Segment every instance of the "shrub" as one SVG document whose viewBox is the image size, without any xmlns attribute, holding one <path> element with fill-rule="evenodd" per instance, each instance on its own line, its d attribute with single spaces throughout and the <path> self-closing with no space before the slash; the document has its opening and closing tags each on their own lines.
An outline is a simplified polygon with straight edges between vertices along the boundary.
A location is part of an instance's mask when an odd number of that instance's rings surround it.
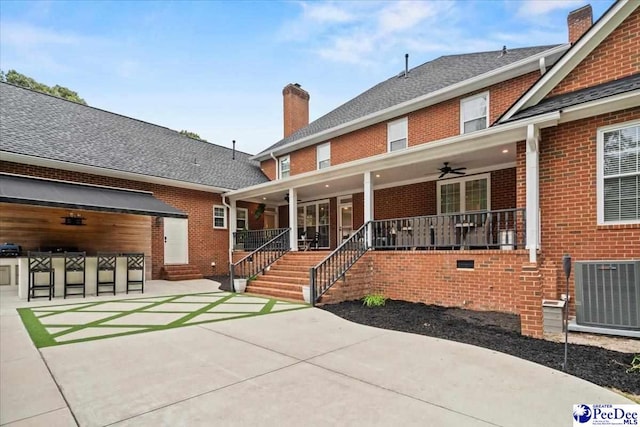
<svg viewBox="0 0 640 427">
<path fill-rule="evenodd" d="M 635 354 L 635 355 L 631 363 L 631 367 L 627 370 L 627 374 L 628 373 L 640 372 L 640 354 Z"/>
<path fill-rule="evenodd" d="M 367 294 L 363 299 L 363 305 L 367 306 L 368 307 L 375 307 L 384 306 L 386 302 L 387 298 L 384 295 L 380 294 Z"/>
</svg>

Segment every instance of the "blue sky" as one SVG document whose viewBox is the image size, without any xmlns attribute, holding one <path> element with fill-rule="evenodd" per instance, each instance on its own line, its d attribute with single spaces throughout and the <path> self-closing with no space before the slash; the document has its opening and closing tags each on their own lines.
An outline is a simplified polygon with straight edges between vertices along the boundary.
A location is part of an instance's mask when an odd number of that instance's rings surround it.
<svg viewBox="0 0 640 427">
<path fill-rule="evenodd" d="M 230 147 L 232 138 L 237 140 L 239 150 L 256 153 L 282 138 L 282 88 L 288 83 L 298 82 L 311 94 L 310 111 L 312 121 L 377 83 L 398 73 L 404 66 L 404 54 L 409 52 L 411 68 L 442 55 L 528 46 L 567 42 L 566 17 L 568 12 L 589 3 L 583 0 L 461 1 L 434 1 L 282 2 L 270 1 L 196 2 L 4 1 L 0 5 L 0 69 L 14 69 L 48 85 L 58 84 L 75 90 L 92 106 L 178 130 L 185 129 L 196 132 L 211 142 Z M 592 1 L 595 21 L 612 4 L 612 0 Z"/>
</svg>

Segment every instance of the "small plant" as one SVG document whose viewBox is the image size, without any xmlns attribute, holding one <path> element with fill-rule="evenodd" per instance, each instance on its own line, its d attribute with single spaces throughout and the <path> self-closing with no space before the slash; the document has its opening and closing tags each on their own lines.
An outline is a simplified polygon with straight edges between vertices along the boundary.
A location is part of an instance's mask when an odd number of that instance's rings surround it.
<svg viewBox="0 0 640 427">
<path fill-rule="evenodd" d="M 640 354 L 635 354 L 635 355 L 631 363 L 631 367 L 625 372 L 629 373 L 640 373 Z"/>
<path fill-rule="evenodd" d="M 247 279 L 247 282 L 253 281 L 257 279 L 259 275 L 255 274 L 251 276 Z"/>
<path fill-rule="evenodd" d="M 384 306 L 386 302 L 387 298 L 384 295 L 380 294 L 367 294 L 363 299 L 363 305 L 369 307 L 377 307 Z"/>
</svg>

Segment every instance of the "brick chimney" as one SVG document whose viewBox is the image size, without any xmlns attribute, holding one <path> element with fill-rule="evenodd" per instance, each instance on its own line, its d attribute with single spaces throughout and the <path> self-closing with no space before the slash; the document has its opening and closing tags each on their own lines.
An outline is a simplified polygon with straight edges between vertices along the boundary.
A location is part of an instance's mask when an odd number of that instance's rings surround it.
<svg viewBox="0 0 640 427">
<path fill-rule="evenodd" d="M 284 136 L 285 138 L 301 128 L 309 124 L 309 102 L 310 96 L 308 92 L 301 88 L 301 86 L 297 83 L 284 86 L 283 93 L 284 130 Z"/>
<path fill-rule="evenodd" d="M 571 12 L 570 12 L 567 19 L 569 39 L 569 43 L 573 44 L 592 26 L 593 18 L 592 9 L 590 5 L 587 5 Z"/>
</svg>

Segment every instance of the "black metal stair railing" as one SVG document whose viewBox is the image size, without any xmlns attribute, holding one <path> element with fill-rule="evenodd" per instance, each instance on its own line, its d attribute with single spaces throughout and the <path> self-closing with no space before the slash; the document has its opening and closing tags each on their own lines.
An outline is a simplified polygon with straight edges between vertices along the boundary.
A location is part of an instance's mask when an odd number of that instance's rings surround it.
<svg viewBox="0 0 640 427">
<path fill-rule="evenodd" d="M 233 243 L 234 241 L 233 249 L 236 250 L 253 251 L 260 247 L 279 235 L 288 228 L 277 228 L 275 229 L 247 230 L 239 230 L 233 233 Z"/>
<path fill-rule="evenodd" d="M 349 269 L 366 253 L 369 247 L 367 243 L 371 223 L 367 222 L 322 261 L 314 267 L 310 268 L 310 301 L 312 305 L 325 293 L 329 290 L 330 287 L 346 274 Z"/>
<path fill-rule="evenodd" d="M 230 285 L 232 290 L 234 290 L 233 285 L 234 278 L 251 278 L 265 271 L 265 269 L 290 251 L 290 229 L 280 229 L 281 232 L 240 260 L 235 263 L 230 263 Z"/>
</svg>

